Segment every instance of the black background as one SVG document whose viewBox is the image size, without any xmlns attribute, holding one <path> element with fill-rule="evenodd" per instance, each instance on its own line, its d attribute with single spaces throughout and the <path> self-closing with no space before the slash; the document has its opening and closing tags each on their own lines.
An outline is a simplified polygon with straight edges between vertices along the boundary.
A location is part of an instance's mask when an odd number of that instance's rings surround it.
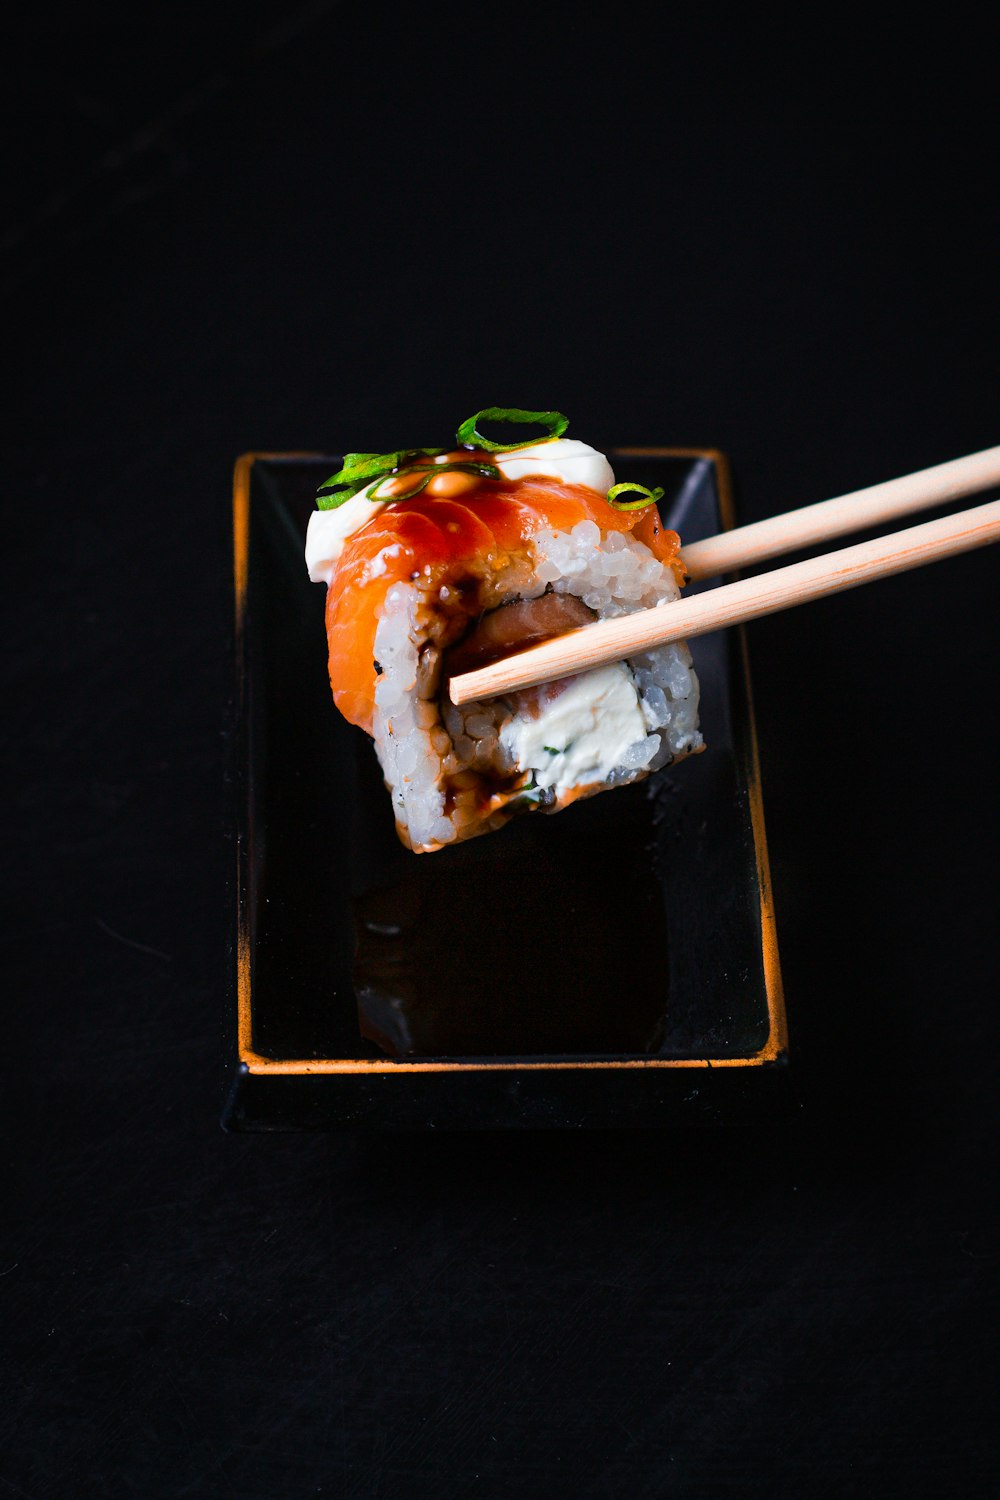
<svg viewBox="0 0 1000 1500">
<path fill-rule="evenodd" d="M 224 781 L 230 680 L 229 489 L 233 458 L 244 449 L 362 449 L 445 441 L 459 419 L 486 403 L 561 408 L 594 444 L 716 445 L 731 455 L 747 520 L 986 447 L 998 441 L 995 80 L 988 37 L 942 11 L 930 30 L 832 9 L 808 23 L 760 13 L 733 29 L 714 8 L 479 10 L 321 3 L 145 6 L 126 16 L 41 4 L 24 9 L 4 70 L 10 166 L 2 263 L 10 418 L 3 469 L 5 865 L 5 1229 L 0 1281 L 9 1384 L 0 1409 L 0 1490 L 14 1496 L 801 1496 L 974 1496 L 992 1488 L 995 1160 L 996 555 L 980 552 L 752 626 L 750 640 L 798 1100 L 792 1120 L 743 1132 L 358 1138 L 223 1136 L 217 1127 L 232 854 Z"/>
</svg>

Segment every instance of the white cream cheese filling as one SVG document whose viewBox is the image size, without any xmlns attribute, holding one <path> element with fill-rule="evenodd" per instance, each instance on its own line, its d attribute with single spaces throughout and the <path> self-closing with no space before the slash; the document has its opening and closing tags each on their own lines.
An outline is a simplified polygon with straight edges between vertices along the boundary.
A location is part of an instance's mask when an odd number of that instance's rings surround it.
<svg viewBox="0 0 1000 1500">
<path fill-rule="evenodd" d="M 647 727 L 632 674 L 624 664 L 616 663 L 579 675 L 545 705 L 536 719 L 523 715 L 505 722 L 500 731 L 501 742 L 521 770 L 534 770 L 536 786 L 555 789 L 557 796 L 576 787 L 605 781 L 612 771 L 635 758 L 626 756 L 630 748 L 647 741 Z M 650 756 L 660 742 L 650 748 Z"/>
<path fill-rule="evenodd" d="M 507 478 L 515 480 L 535 475 L 552 478 L 567 483 L 584 485 L 604 495 L 615 484 L 615 475 L 605 455 L 583 441 L 560 438 L 545 441 L 510 452 L 483 456 L 498 467 Z"/>
</svg>

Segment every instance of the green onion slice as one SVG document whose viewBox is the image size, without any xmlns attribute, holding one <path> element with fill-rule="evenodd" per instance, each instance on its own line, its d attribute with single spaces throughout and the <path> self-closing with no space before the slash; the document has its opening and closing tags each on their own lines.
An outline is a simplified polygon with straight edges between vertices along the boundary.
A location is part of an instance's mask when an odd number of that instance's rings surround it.
<svg viewBox="0 0 1000 1500">
<path fill-rule="evenodd" d="M 337 509 L 363 491 L 373 500 L 379 499 L 377 492 L 382 482 L 390 477 L 405 474 L 418 476 L 416 484 L 401 494 L 387 497 L 393 504 L 410 499 L 420 494 L 435 474 L 456 471 L 472 473 L 491 480 L 500 480 L 504 477 L 494 465 L 474 461 L 435 465 L 420 463 L 420 459 L 437 458 L 447 451 L 442 448 L 413 448 L 387 453 L 350 453 L 345 456 L 342 466 L 317 489 L 317 506 L 322 511 Z M 535 412 L 509 408 L 485 408 L 462 423 L 458 430 L 457 439 L 464 447 L 490 453 L 512 451 L 533 445 L 533 438 L 505 444 L 484 437 L 478 432 L 477 423 L 481 420 L 541 425 L 549 438 L 557 438 L 567 430 L 568 418 L 556 411 Z M 638 508 L 634 505 L 622 508 Z"/>
<path fill-rule="evenodd" d="M 357 493 L 361 486 L 351 486 L 337 491 L 322 492 L 318 495 L 317 508 L 321 511 L 328 511 L 338 508 Z"/>
<path fill-rule="evenodd" d="M 447 464 L 429 465 L 412 465 L 395 470 L 392 474 L 379 476 L 374 483 L 367 487 L 366 494 L 369 499 L 389 503 L 398 503 L 412 499 L 419 495 L 434 477 L 451 472 L 461 472 L 492 480 L 501 480 L 503 476 L 500 470 L 494 465 L 485 462 L 467 461 L 458 461 Z M 401 493 L 380 497 L 377 492 L 386 479 L 402 477 L 406 475 L 420 476 L 414 486 Z"/>
<path fill-rule="evenodd" d="M 374 483 L 367 488 L 365 492 L 368 499 L 385 503 L 395 503 L 412 499 L 419 495 L 429 482 L 432 475 L 432 471 L 412 469 L 399 470 L 396 474 L 379 476 Z M 422 473 L 423 477 L 411 488 L 404 492 L 382 497 L 378 496 L 377 492 L 386 479 L 399 477 L 403 474 L 415 474 Z"/>
<path fill-rule="evenodd" d="M 463 422 L 458 429 L 456 436 L 458 442 L 463 445 L 491 452 L 505 452 L 532 445 L 536 439 L 527 439 L 507 444 L 496 442 L 479 434 L 477 425 L 480 420 L 517 423 L 536 424 L 546 429 L 547 436 L 553 438 L 561 436 L 569 425 L 568 418 L 556 411 L 537 412 L 504 408 L 485 408 Z"/>
<path fill-rule="evenodd" d="M 611 487 L 607 494 L 607 501 L 614 509 L 622 511 L 640 510 L 657 503 L 663 496 L 665 492 L 660 486 L 652 490 L 638 483 L 622 482 Z M 619 499 L 620 494 L 636 491 L 642 498 L 629 501 Z"/>
<path fill-rule="evenodd" d="M 342 467 L 318 488 L 318 505 L 321 510 L 336 508 L 350 498 L 374 479 L 398 472 L 416 458 L 438 456 L 446 450 L 439 448 L 418 448 L 383 454 L 353 453 L 346 455 Z"/>
</svg>

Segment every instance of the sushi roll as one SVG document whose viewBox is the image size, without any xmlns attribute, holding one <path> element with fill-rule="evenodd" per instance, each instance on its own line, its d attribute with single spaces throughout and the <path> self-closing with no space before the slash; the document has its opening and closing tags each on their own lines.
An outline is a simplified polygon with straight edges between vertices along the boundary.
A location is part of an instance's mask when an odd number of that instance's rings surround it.
<svg viewBox="0 0 1000 1500">
<path fill-rule="evenodd" d="M 606 458 L 587 444 L 563 437 L 568 422 L 559 414 L 491 408 L 460 425 L 455 448 L 352 455 L 321 489 L 307 532 L 306 557 L 310 578 L 327 586 L 326 625 L 332 693 L 341 714 L 373 737 L 402 841 L 415 852 L 430 852 L 498 828 L 515 816 L 560 811 L 582 797 L 630 783 L 703 747 L 698 724 L 698 681 L 684 642 L 501 698 L 456 707 L 448 697 L 447 679 L 584 624 L 677 600 L 680 590 L 679 537 L 662 526 L 655 502 L 662 492 L 618 483 Z M 479 434 L 485 420 L 540 423 L 548 434 L 540 441 L 500 444 Z"/>
</svg>

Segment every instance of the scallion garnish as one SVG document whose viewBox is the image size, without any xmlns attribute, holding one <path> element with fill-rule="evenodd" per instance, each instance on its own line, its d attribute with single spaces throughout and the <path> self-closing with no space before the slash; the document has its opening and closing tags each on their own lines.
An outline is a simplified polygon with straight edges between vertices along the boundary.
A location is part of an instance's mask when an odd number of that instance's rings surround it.
<svg viewBox="0 0 1000 1500">
<path fill-rule="evenodd" d="M 461 461 L 446 464 L 428 465 L 413 465 L 397 469 L 386 475 L 381 475 L 365 490 L 369 499 L 397 503 L 412 499 L 419 495 L 433 478 L 451 472 L 474 474 L 482 478 L 500 480 L 503 476 L 494 464 Z M 388 480 L 410 475 L 419 476 L 418 482 L 406 491 L 383 497 L 378 495 L 378 489 Z"/>
<path fill-rule="evenodd" d="M 658 502 L 666 492 L 660 486 L 652 490 L 640 484 L 631 482 L 623 482 L 613 485 L 607 494 L 607 501 L 615 510 L 628 511 L 643 509 Z M 642 498 L 629 501 L 617 499 L 620 494 L 636 491 Z"/>
<path fill-rule="evenodd" d="M 505 477 L 496 465 L 474 459 L 429 465 L 421 460 L 440 458 L 447 450 L 440 448 L 413 448 L 387 453 L 352 453 L 345 456 L 342 467 L 318 488 L 317 505 L 321 511 L 334 510 L 363 492 L 372 502 L 401 503 L 419 496 L 435 475 L 458 471 L 497 481 Z M 547 439 L 559 438 L 568 428 L 568 418 L 556 411 L 537 412 L 511 408 L 484 408 L 461 424 L 456 435 L 458 443 L 467 449 L 490 453 L 505 453 L 532 446 L 537 439 L 524 439 L 509 443 L 497 442 L 480 434 L 477 424 L 482 421 L 530 424 L 543 427 Z M 383 496 L 378 493 L 385 481 L 406 475 L 416 476 L 414 484 L 401 493 Z M 612 497 L 621 490 L 643 488 L 635 485 L 614 486 L 608 497 L 611 504 L 617 504 Z M 615 505 L 619 509 L 638 509 L 652 500 Z"/>
<path fill-rule="evenodd" d="M 482 436 L 476 426 L 480 420 L 538 425 L 546 429 L 547 436 L 553 438 L 561 436 L 569 425 L 568 418 L 556 411 L 537 412 L 503 408 L 485 408 L 461 423 L 456 435 L 457 441 L 465 446 L 492 452 L 506 452 L 532 445 L 534 439 L 521 440 L 513 443 L 500 443 Z"/>
<path fill-rule="evenodd" d="M 384 454 L 354 453 L 346 455 L 342 467 L 319 487 L 317 504 L 320 510 L 336 509 L 366 487 L 371 487 L 373 480 L 381 480 L 406 469 L 411 460 L 418 458 L 434 458 L 446 450 L 439 448 L 417 448 Z"/>
<path fill-rule="evenodd" d="M 472 460 L 430 465 L 419 460 L 438 458 L 447 451 L 441 448 L 414 448 L 382 454 L 354 453 L 346 455 L 341 468 L 319 487 L 317 503 L 321 511 L 336 509 L 363 491 L 371 501 L 401 503 L 417 498 L 436 475 L 458 471 L 497 481 L 505 477 L 494 464 Z M 568 428 L 568 418 L 556 411 L 533 412 L 517 408 L 484 408 L 459 425 L 456 440 L 466 448 L 491 453 L 504 453 L 531 446 L 534 440 L 528 439 L 504 444 L 485 437 L 479 432 L 477 424 L 482 421 L 534 424 L 544 428 L 548 438 L 559 438 Z M 638 511 L 655 504 L 665 495 L 662 488 L 651 489 L 634 482 L 621 482 L 612 486 L 606 496 L 609 506 L 620 511 Z M 415 483 L 400 493 L 380 497 L 378 492 L 387 479 L 415 475 Z M 624 500 L 619 497 L 631 493 L 639 498 Z"/>
<path fill-rule="evenodd" d="M 318 495 L 317 506 L 320 511 L 326 511 L 336 509 L 356 495 L 363 486 L 363 482 L 350 485 L 341 489 L 320 491 Z"/>
</svg>

